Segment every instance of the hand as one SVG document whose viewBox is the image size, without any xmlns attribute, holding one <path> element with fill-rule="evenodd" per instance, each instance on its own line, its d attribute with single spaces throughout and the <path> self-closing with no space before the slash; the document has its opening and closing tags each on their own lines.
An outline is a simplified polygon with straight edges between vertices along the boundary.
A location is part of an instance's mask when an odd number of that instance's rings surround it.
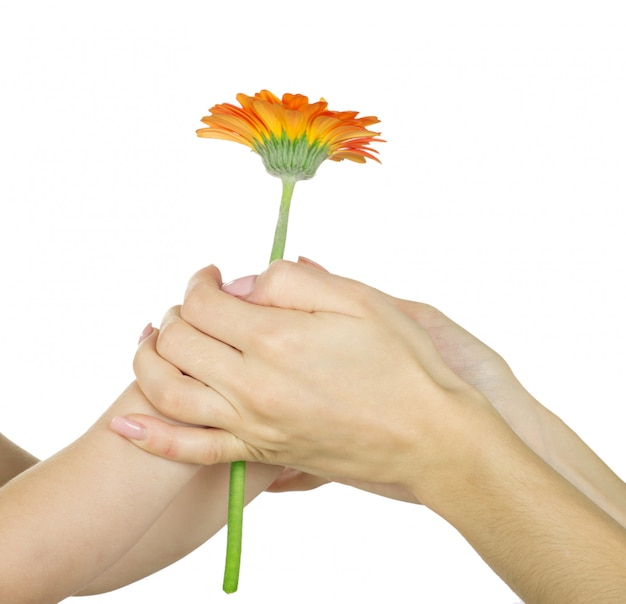
<svg viewBox="0 0 626 604">
<path fill-rule="evenodd" d="M 438 352 L 446 363 L 458 376 L 484 394 L 488 400 L 518 434 L 537 452 L 543 452 L 544 445 L 539 414 L 540 406 L 526 391 L 517 379 L 504 359 L 493 350 L 435 308 L 426 304 L 402 299 L 387 295 L 389 301 L 418 323 L 429 334 Z M 325 479 L 287 468 L 267 491 L 278 492 L 309 490 L 330 482 Z M 393 492 L 383 485 L 360 483 L 358 488 L 398 499 L 412 501 L 414 497 L 405 490 L 397 489 Z M 323 267 L 305 258 L 300 258 L 298 262 L 326 271 Z"/>
<path fill-rule="evenodd" d="M 482 393 L 509 424 L 537 453 L 543 453 L 544 446 L 540 420 L 538 416 L 540 406 L 526 391 L 517 379 L 504 359 L 497 353 L 434 307 L 426 304 L 401 299 L 386 295 L 389 301 L 418 323 L 428 333 L 442 359 L 457 375 Z M 325 479 L 286 468 L 268 490 L 272 492 L 284 492 L 292 490 L 309 490 L 327 483 Z M 405 490 L 397 489 L 392 492 L 383 485 L 361 483 L 357 486 L 363 490 L 406 501 L 413 501 L 414 497 Z M 318 269 L 325 270 L 314 264 Z"/>
<path fill-rule="evenodd" d="M 243 459 L 288 466 L 341 481 L 359 481 L 406 485 L 416 476 L 425 477 L 462 452 L 460 433 L 467 433 L 474 413 L 487 407 L 484 397 L 454 374 L 443 361 L 425 331 L 391 303 L 385 295 L 359 283 L 286 262 L 277 262 L 258 278 L 246 302 L 222 292 L 220 274 L 213 266 L 197 274 L 190 284 L 183 306 L 168 313 L 158 340 L 154 334 L 140 346 L 134 367 L 143 392 L 162 413 L 184 422 L 212 426 L 210 430 L 171 427 L 165 448 L 159 437 L 166 428 L 146 417 L 147 437 L 137 445 L 172 458 L 213 463 Z"/>
</svg>

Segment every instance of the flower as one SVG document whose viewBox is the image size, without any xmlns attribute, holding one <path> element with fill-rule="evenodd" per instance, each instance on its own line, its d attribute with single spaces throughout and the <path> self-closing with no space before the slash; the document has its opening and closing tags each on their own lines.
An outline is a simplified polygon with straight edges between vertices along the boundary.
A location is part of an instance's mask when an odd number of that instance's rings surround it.
<svg viewBox="0 0 626 604">
<path fill-rule="evenodd" d="M 198 137 L 228 140 L 246 145 L 260 155 L 268 172 L 274 176 L 295 181 L 312 178 L 323 161 L 327 159 L 338 161 L 346 159 L 363 164 L 367 158 L 378 161 L 375 149 L 370 148 L 371 142 L 385 142 L 376 137 L 381 133 L 368 131 L 367 126 L 380 122 L 376 117 L 357 117 L 358 111 L 330 111 L 324 99 L 310 104 L 307 95 L 285 93 L 281 100 L 269 91 L 263 90 L 251 97 L 241 93 L 236 97 L 242 107 L 227 103 L 216 105 L 210 109 L 211 115 L 201 118 L 208 127 L 197 130 Z"/>
</svg>

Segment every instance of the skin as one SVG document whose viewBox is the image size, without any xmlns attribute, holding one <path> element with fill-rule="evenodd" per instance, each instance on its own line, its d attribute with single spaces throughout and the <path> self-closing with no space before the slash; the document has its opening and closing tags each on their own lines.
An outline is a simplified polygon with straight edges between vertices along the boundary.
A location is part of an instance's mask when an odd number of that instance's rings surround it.
<svg viewBox="0 0 626 604">
<path fill-rule="evenodd" d="M 114 416 L 141 408 L 145 414 L 156 413 L 134 382 L 82 437 L 49 459 L 39 462 L 4 437 L 0 441 L 4 480 L 11 478 L 0 490 L 0 601 L 27 604 L 55 603 L 71 595 L 88 595 L 113 590 L 150 574 L 184 556 L 205 541 L 225 524 L 228 480 L 228 466 L 201 467 L 146 455 L 107 427 Z M 252 464 L 248 475 L 247 496 L 248 502 L 273 481 L 281 469 Z"/>
<path fill-rule="evenodd" d="M 218 270 L 211 266 L 192 278 L 183 305 L 168 312 L 159 335 L 155 332 L 141 345 L 135 360 L 136 377 L 149 400 L 169 418 L 210 427 L 175 426 L 136 414 L 129 417 L 143 427 L 137 446 L 167 458 L 211 464 L 241 459 L 290 466 L 274 488 L 309 480 L 309 474 L 352 484 L 424 504 L 455 526 L 483 558 L 526 602 L 622 602 L 626 597 L 626 532 L 623 527 L 626 496 L 624 484 L 572 431 L 528 395 L 499 356 L 430 307 L 391 298 L 364 285 L 306 266 L 280 261 L 257 278 L 222 286 Z"/>
<path fill-rule="evenodd" d="M 2 434 L 0 434 L 0 458 L 3 462 L 0 466 L 0 487 L 6 483 L 15 476 L 36 464 L 39 460 L 37 458 L 21 448 Z"/>
</svg>

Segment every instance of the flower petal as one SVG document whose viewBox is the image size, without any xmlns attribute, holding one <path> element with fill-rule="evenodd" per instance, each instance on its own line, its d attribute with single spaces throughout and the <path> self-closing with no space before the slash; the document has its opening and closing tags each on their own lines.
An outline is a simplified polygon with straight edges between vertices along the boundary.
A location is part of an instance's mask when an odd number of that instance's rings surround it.
<svg viewBox="0 0 626 604">
<path fill-rule="evenodd" d="M 291 178 L 300 179 L 311 178 L 321 163 L 326 159 L 337 161 L 345 159 L 360 163 L 370 159 L 380 162 L 370 144 L 384 141 L 378 137 L 380 133 L 369 131 L 367 127 L 379 122 L 378 118 L 371 116 L 359 117 L 356 111 L 330 111 L 324 98 L 312 104 L 306 95 L 286 93 L 280 98 L 265 89 L 251 96 L 240 93 L 236 97 L 241 107 L 227 103 L 216 105 L 210 109 L 211 114 L 201 119 L 208 126 L 197 131 L 198 137 L 213 138 L 233 141 L 248 146 L 260 154 L 269 172 L 275 175 L 289 174 Z"/>
</svg>

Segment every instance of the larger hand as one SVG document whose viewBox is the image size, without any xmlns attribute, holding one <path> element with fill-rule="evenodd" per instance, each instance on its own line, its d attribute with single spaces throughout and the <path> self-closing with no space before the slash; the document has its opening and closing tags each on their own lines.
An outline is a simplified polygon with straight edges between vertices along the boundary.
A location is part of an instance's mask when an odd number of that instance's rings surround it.
<svg viewBox="0 0 626 604">
<path fill-rule="evenodd" d="M 540 415 L 547 412 L 524 388 L 516 378 L 505 360 L 497 353 L 435 308 L 426 304 L 387 296 L 389 301 L 418 323 L 428 333 L 441 357 L 458 376 L 481 392 L 504 418 L 518 435 L 538 453 L 543 457 L 547 457 Z M 274 492 L 312 489 L 324 484 L 326 480 L 320 477 L 305 475 L 287 468 L 269 489 Z M 388 488 L 380 485 L 362 483 L 354 486 L 388 496 L 411 500 L 411 496 L 402 490 Z"/>
</svg>

